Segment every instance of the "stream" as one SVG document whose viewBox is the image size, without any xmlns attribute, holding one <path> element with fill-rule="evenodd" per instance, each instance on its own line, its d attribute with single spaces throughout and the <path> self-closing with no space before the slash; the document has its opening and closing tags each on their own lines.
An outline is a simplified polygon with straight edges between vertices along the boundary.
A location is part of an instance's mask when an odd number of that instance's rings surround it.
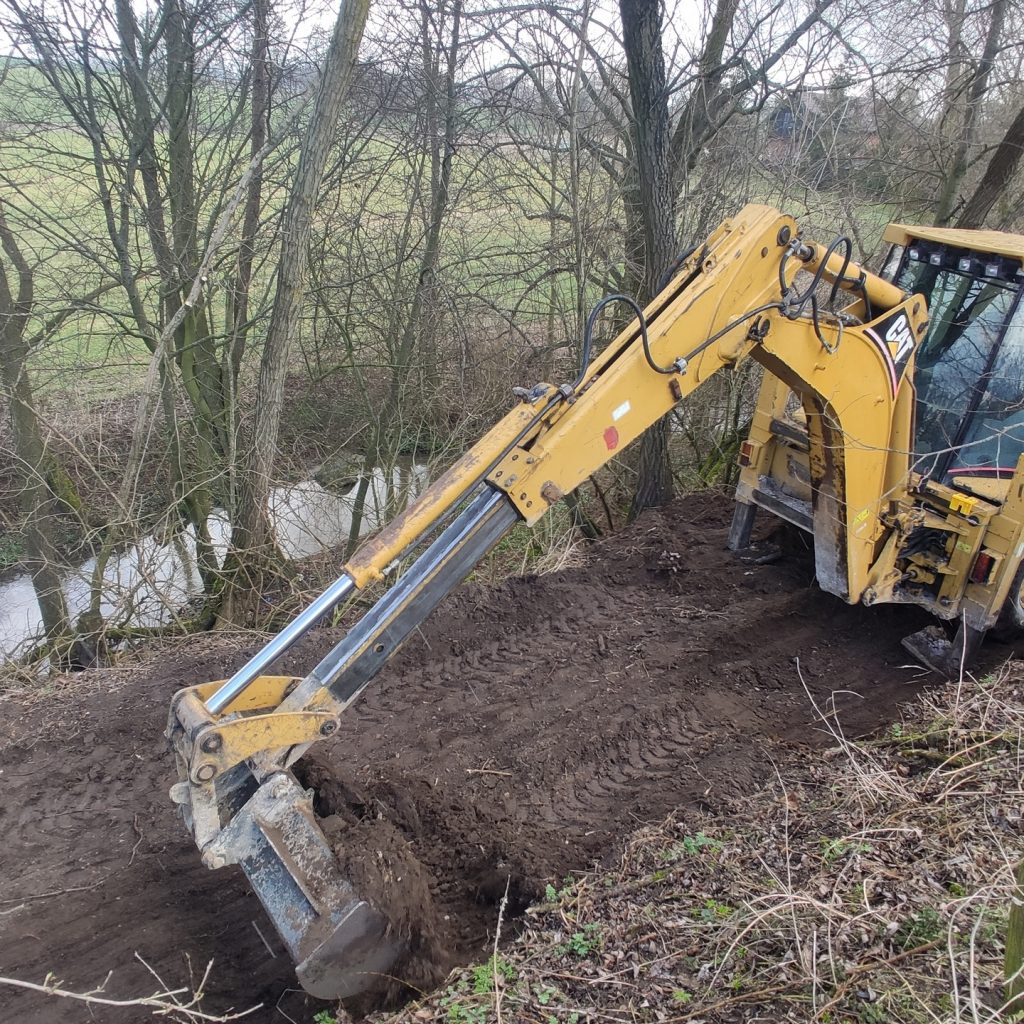
<svg viewBox="0 0 1024 1024">
<path fill-rule="evenodd" d="M 196 561 L 195 532 L 191 526 L 168 541 L 149 534 L 110 557 L 105 570 L 101 608 L 105 620 L 123 625 L 154 626 L 172 622 L 190 600 L 201 595 L 202 587 Z M 358 481 L 345 491 L 327 490 L 313 479 L 273 488 L 269 509 L 278 543 L 287 557 L 298 559 L 345 543 L 349 536 Z M 7 659 L 26 653 L 42 635 L 41 615 L 29 575 L 22 573 L 0 583 L 0 657 Z M 63 586 L 72 620 L 88 607 L 90 582 L 97 560 L 93 557 L 65 571 Z M 360 530 L 360 536 L 380 527 L 389 491 L 387 475 L 379 466 L 371 473 Z M 408 488 L 410 500 L 428 484 L 427 466 L 409 461 L 394 467 L 390 475 L 391 489 Z M 207 524 L 219 563 L 224 560 L 230 537 L 230 526 L 225 511 L 216 509 Z"/>
</svg>

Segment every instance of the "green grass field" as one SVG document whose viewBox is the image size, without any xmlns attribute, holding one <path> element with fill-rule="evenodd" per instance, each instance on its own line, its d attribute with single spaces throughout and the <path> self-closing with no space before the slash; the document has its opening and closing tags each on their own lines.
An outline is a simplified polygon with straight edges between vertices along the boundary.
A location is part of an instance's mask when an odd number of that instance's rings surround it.
<svg viewBox="0 0 1024 1024">
<path fill-rule="evenodd" d="M 11 60 L 0 64 L 0 120 L 6 135 L 0 148 L 0 198 L 36 278 L 36 332 L 54 314 L 106 284 L 110 289 L 47 336 L 33 354 L 31 366 L 38 395 L 63 395 L 82 403 L 135 391 L 150 360 L 123 289 L 89 136 L 76 126 L 36 70 Z M 572 216 L 581 214 L 588 302 L 595 301 L 621 247 L 622 215 L 614 187 L 596 164 L 585 163 L 579 185 L 587 202 L 576 212 L 564 194 L 552 195 L 549 150 L 532 156 L 482 136 L 475 144 L 467 133 L 467 143 L 456 150 L 437 278 L 446 313 L 468 329 L 507 318 L 520 328 L 543 332 L 553 305 L 559 331 L 575 323 L 576 282 Z M 317 280 L 359 328 L 359 341 L 378 353 L 387 349 L 390 311 L 410 302 L 429 214 L 430 160 L 399 121 L 367 138 L 344 119 L 339 131 L 337 171 L 321 195 L 314 232 Z M 717 185 L 723 210 L 752 200 L 780 204 L 806 223 L 813 235 L 827 241 L 844 230 L 853 234 L 859 251 L 874 252 L 884 224 L 900 212 L 892 203 L 848 198 L 851 190 L 783 192 L 789 187 L 753 163 L 742 171 L 727 171 Z M 105 188 L 111 196 L 115 231 L 121 231 L 147 316 L 159 325 L 162 287 L 146 225 L 145 195 L 138 170 L 126 179 L 130 150 L 114 110 L 99 119 Z M 194 175 L 200 202 L 198 233 L 200 250 L 246 162 L 244 130 L 224 133 L 214 114 L 227 99 L 210 86 L 197 102 L 207 119 L 195 124 Z M 253 308 L 266 312 L 273 282 L 276 216 L 282 210 L 295 161 L 297 132 L 293 126 L 287 144 L 272 154 L 265 165 L 264 210 L 253 289 Z M 232 274 L 238 234 L 234 226 L 205 289 L 214 333 L 223 332 L 225 288 Z M 568 182 L 567 153 L 556 154 L 559 188 Z M 303 326 L 301 344 L 326 325 L 312 322 Z M 248 353 L 251 363 L 258 351 L 259 325 Z M 162 152 L 161 185 L 166 194 L 166 152 Z M 164 217 L 171 228 L 173 204 L 164 202 Z"/>
</svg>

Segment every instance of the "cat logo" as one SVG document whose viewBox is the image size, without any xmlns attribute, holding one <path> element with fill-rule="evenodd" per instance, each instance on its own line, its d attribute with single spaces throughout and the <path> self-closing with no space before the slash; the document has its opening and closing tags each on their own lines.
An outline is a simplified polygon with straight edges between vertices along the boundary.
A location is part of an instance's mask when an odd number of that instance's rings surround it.
<svg viewBox="0 0 1024 1024">
<path fill-rule="evenodd" d="M 869 328 L 866 332 L 879 349 L 888 368 L 893 395 L 895 396 L 907 365 L 916 347 L 916 339 L 906 312 L 899 310 L 873 328 Z"/>
</svg>

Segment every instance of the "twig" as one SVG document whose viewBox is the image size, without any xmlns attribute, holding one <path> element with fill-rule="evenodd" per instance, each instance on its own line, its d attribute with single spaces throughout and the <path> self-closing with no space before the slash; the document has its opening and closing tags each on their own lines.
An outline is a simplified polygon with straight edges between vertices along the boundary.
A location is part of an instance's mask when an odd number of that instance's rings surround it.
<svg viewBox="0 0 1024 1024">
<path fill-rule="evenodd" d="M 668 1018 L 668 1024 L 674 1024 L 699 1018 L 703 1018 L 715 1010 L 738 1003 L 756 1001 L 760 999 L 766 999 L 770 996 L 779 995 L 803 987 L 806 983 L 806 979 L 797 979 L 793 981 L 727 997 L 710 1004 L 704 1005 L 684 1015 Z"/>
<path fill-rule="evenodd" d="M 138 837 L 132 848 L 129 860 L 126 867 L 131 867 L 134 861 L 137 851 L 143 840 L 143 834 L 141 830 L 138 826 L 138 815 L 133 815 L 133 829 Z"/>
<path fill-rule="evenodd" d="M 0 984 L 82 1002 L 91 1005 L 101 1005 L 115 1007 L 146 1007 L 152 1010 L 154 1016 L 173 1014 L 181 1015 L 186 1021 L 224 1022 L 236 1020 L 246 1016 L 261 1008 L 263 1004 L 257 1004 L 244 1011 L 219 1015 L 209 1014 L 180 1003 L 176 997 L 189 991 L 184 988 L 156 993 L 151 996 L 128 999 L 113 999 L 101 997 L 91 993 L 77 993 L 61 988 L 58 982 L 47 979 L 43 985 L 0 975 Z M 94 991 L 102 991 L 102 986 Z"/>
<path fill-rule="evenodd" d="M 71 887 L 63 889 L 50 891 L 38 894 L 31 894 L 8 899 L 0 900 L 0 905 L 5 905 L 45 899 L 72 893 L 90 891 L 102 885 L 110 876 L 106 875 L 96 882 L 86 886 Z"/>
<path fill-rule="evenodd" d="M 503 993 L 498 968 L 498 954 L 500 937 L 504 914 L 507 906 L 511 875 L 506 878 L 506 887 L 499 908 L 495 932 L 492 962 L 493 981 L 495 996 L 495 1010 L 496 1024 L 502 1024 L 502 1018 L 501 1005 Z"/>
<path fill-rule="evenodd" d="M 276 955 L 255 921 L 253 920 L 251 923 L 254 929 L 266 948 L 271 957 L 276 959 Z"/>
<path fill-rule="evenodd" d="M 285 989 L 279 997 L 275 1007 L 276 1012 L 279 1014 L 292 1024 L 298 1024 L 300 1023 L 282 1009 L 280 1005 L 281 1001 L 289 994 L 296 991 L 295 989 Z"/>
<path fill-rule="evenodd" d="M 879 968 L 892 966 L 915 955 L 932 950 L 941 944 L 943 940 L 935 940 L 920 945 L 912 949 L 904 951 L 886 959 L 858 965 L 846 972 L 846 977 L 831 1000 L 815 1012 L 819 1019 L 842 1000 L 852 984 L 859 976 Z"/>
</svg>

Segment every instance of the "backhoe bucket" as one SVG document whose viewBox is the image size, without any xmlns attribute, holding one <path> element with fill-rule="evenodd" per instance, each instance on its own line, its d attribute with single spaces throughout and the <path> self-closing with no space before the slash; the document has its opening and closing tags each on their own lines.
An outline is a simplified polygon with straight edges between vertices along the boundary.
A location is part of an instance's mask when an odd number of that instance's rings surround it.
<svg viewBox="0 0 1024 1024">
<path fill-rule="evenodd" d="M 406 943 L 393 933 L 385 916 L 352 888 L 340 872 L 339 863 L 313 813 L 311 795 L 302 789 L 290 772 L 279 772 L 267 778 L 202 854 L 210 868 L 235 863 L 242 867 L 297 966 L 297 977 L 308 994 L 325 1000 L 350 997 L 377 987 L 387 976 L 391 967 L 405 951 Z"/>
<path fill-rule="evenodd" d="M 182 688 L 172 702 L 166 734 L 175 752 L 180 781 L 170 791 L 210 869 L 236 863 L 244 870 L 297 966 L 298 980 L 309 994 L 326 999 L 345 998 L 390 987 L 394 976 L 422 955 L 425 939 L 419 913 L 400 898 L 389 900 L 391 885 L 410 884 L 409 874 L 420 869 L 413 856 L 374 847 L 354 850 L 361 837 L 338 834 L 338 855 L 314 815 L 312 799 L 287 768 L 313 743 L 336 732 L 340 714 L 355 700 L 401 643 L 517 520 L 519 514 L 503 493 L 486 487 L 421 551 L 413 563 L 305 678 L 263 675 L 262 671 L 352 588 L 351 578 L 345 575 L 230 679 Z M 346 875 L 352 869 L 359 892 Z"/>
</svg>

